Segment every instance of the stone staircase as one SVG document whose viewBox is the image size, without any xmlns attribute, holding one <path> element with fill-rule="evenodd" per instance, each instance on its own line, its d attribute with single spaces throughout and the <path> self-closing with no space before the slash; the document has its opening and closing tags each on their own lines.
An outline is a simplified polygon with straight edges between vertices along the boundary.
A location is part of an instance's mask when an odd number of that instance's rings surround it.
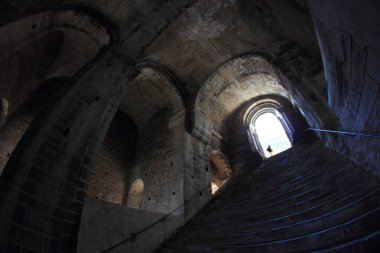
<svg viewBox="0 0 380 253">
<path fill-rule="evenodd" d="M 191 220 L 172 238 L 158 249 L 157 252 L 274 252 L 380 252 L 380 181 L 346 159 L 326 148 L 319 142 L 315 141 L 293 147 L 293 148 L 265 161 L 262 167 L 254 173 L 246 169 L 230 181 L 202 211 Z"/>
</svg>

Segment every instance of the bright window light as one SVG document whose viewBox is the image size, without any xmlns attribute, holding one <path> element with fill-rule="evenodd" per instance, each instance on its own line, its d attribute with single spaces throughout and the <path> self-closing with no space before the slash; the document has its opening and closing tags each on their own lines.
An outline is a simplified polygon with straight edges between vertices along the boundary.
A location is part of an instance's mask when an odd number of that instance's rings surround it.
<svg viewBox="0 0 380 253">
<path fill-rule="evenodd" d="M 215 194 L 219 189 L 219 188 L 216 184 L 212 182 L 211 185 L 212 194 Z"/>
<path fill-rule="evenodd" d="M 256 119 L 255 123 L 256 134 L 261 146 L 264 153 L 265 157 L 270 157 L 291 148 L 291 144 L 287 135 L 280 121 L 275 114 L 271 113 L 266 113 L 261 115 Z"/>
</svg>

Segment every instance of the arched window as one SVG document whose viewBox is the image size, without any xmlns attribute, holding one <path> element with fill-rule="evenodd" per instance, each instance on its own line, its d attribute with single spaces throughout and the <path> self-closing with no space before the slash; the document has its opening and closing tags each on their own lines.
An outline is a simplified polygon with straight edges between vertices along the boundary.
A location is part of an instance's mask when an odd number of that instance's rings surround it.
<svg viewBox="0 0 380 253">
<path fill-rule="evenodd" d="M 274 113 L 269 112 L 260 115 L 257 119 L 253 122 L 258 141 L 264 153 L 264 157 L 269 157 L 277 154 L 289 149 L 292 145 L 281 122 Z"/>
<path fill-rule="evenodd" d="M 140 209 L 141 209 L 142 205 L 143 196 L 144 188 L 144 184 L 142 180 L 140 179 L 138 179 L 134 181 L 132 185 L 129 193 L 127 207 L 131 208 Z"/>
<path fill-rule="evenodd" d="M 211 184 L 211 188 L 212 194 L 215 194 L 219 189 L 219 188 L 216 184 L 212 182 Z"/>
<path fill-rule="evenodd" d="M 267 158 L 282 152 L 292 147 L 293 140 L 292 136 L 294 129 L 288 120 L 284 113 L 280 113 L 281 105 L 271 101 L 269 102 L 264 102 L 248 111 L 246 121 L 249 135 L 253 148 L 259 152 L 262 157 Z"/>
</svg>

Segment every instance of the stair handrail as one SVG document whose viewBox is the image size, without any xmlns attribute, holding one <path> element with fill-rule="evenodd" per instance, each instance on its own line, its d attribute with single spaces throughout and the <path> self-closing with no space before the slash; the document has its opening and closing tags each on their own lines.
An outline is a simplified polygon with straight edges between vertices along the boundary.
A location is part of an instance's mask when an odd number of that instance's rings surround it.
<svg viewBox="0 0 380 253">
<path fill-rule="evenodd" d="M 311 128 L 307 128 L 306 130 L 314 131 L 316 132 L 329 133 L 333 133 L 345 135 L 355 136 L 359 136 L 375 138 L 380 138 L 380 134 L 367 133 L 357 132 L 344 131 L 334 130 L 327 129 Z"/>
</svg>

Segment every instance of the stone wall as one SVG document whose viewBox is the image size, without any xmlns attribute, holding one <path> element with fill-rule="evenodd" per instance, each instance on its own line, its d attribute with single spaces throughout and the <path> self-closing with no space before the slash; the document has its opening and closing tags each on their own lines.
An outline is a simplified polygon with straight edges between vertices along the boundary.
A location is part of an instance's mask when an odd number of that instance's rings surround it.
<svg viewBox="0 0 380 253">
<path fill-rule="evenodd" d="M 211 198 L 210 174 L 211 170 L 209 159 L 209 145 L 192 136 L 185 131 L 185 112 L 183 111 L 173 116 L 170 110 L 164 108 L 156 113 L 144 128 L 140 130 L 139 141 L 129 181 L 129 189 L 135 180 L 142 180 L 144 185 L 143 190 L 141 207 L 128 208 L 96 199 L 92 197 L 87 198 L 82 214 L 78 248 L 78 252 L 97 252 L 118 245 L 110 252 L 151 252 L 156 248 L 205 205 Z M 131 239 L 120 245 L 116 244 L 128 238 Z M 109 136 L 113 128 L 111 123 Z M 107 137 L 103 145 L 107 145 Z"/>
<path fill-rule="evenodd" d="M 51 100 L 61 96 L 68 90 L 71 84 L 70 80 L 64 78 L 59 79 L 53 79 L 49 80 L 40 86 L 31 96 L 32 97 L 16 111 L 9 118 L 5 117 L 6 121 L 4 125 L 0 125 L 0 175 L 1 175 L 7 163 L 18 144 L 33 121 L 41 111 L 46 111 L 52 103 Z"/>
<path fill-rule="evenodd" d="M 155 225 L 142 234 L 138 233 L 165 217 L 165 214 L 127 208 L 118 206 L 99 200 L 89 197 L 86 200 L 82 214 L 81 228 L 79 234 L 77 251 L 81 253 L 89 253 L 100 252 L 116 245 L 126 239 L 131 239 L 108 252 L 116 253 L 118 252 L 123 253 L 127 252 L 142 253 L 152 252 L 164 241 L 168 240 L 175 230 L 184 224 L 184 219 L 182 215 L 171 215 Z M 136 237 L 131 238 L 132 235 L 136 235 Z"/>
<path fill-rule="evenodd" d="M 228 152 L 235 174 L 245 169 L 253 170 L 257 170 L 262 163 L 263 159 L 260 154 L 255 148 L 249 135 L 248 128 L 245 124 L 245 118 L 250 111 L 258 106 L 265 106 L 266 103 L 275 103 L 278 107 L 276 110 L 284 115 L 286 119 L 291 125 L 291 132 L 292 144 L 304 142 L 314 137 L 313 133 L 307 132 L 305 130 L 308 126 L 306 119 L 301 114 L 298 108 L 294 106 L 286 99 L 282 97 L 274 95 L 269 95 L 267 96 L 260 96 L 242 105 L 227 119 L 224 132 L 226 133 L 223 148 Z"/>
<path fill-rule="evenodd" d="M 182 168 L 178 162 L 180 154 L 178 149 L 176 149 L 175 144 L 178 140 L 175 139 L 174 132 L 169 127 L 169 121 L 172 113 L 167 109 L 163 109 L 155 114 L 144 128 L 140 132 L 140 138 L 137 150 L 135 162 L 132 170 L 132 174 L 130 180 L 130 186 L 136 179 L 141 179 L 144 183 L 144 191 L 142 205 L 142 209 L 149 211 L 161 213 L 169 213 L 177 207 L 182 204 L 183 200 L 182 182 Z"/>
<path fill-rule="evenodd" d="M 190 218 L 200 210 L 211 198 L 211 172 L 210 156 L 211 148 L 208 142 L 193 136 L 185 133 L 185 148 L 184 171 L 184 196 L 186 205 L 185 208 L 185 212 L 186 218 Z"/>
<path fill-rule="evenodd" d="M 121 99 L 124 86 L 128 81 L 128 72 L 124 63 L 107 66 L 107 57 L 98 61 L 91 71 L 86 72 L 69 91 L 65 96 L 58 98 L 52 95 L 52 104 L 46 108 L 48 111 L 38 116 L 37 124 L 29 128 L 28 138 L 18 145 L 5 170 L 0 179 L 0 251 L 13 252 L 22 249 L 40 252 L 71 252 L 75 251 L 82 209 L 87 187 L 92 162 L 106 134 L 107 130 L 118 107 Z M 103 75 L 103 68 L 113 70 L 107 76 Z M 110 78 L 115 81 L 111 85 L 104 86 Z"/>
<path fill-rule="evenodd" d="M 37 112 L 32 110 L 29 106 L 29 108 L 24 107 L 19 110 L 9 119 L 5 125 L 1 130 L 0 135 L 0 175 L 1 175 L 8 161 L 17 145 L 36 116 Z"/>
<path fill-rule="evenodd" d="M 330 106 L 339 119 L 339 130 L 345 131 L 378 133 L 380 126 L 380 77 L 379 72 L 380 62 L 379 58 L 380 48 L 378 41 L 380 37 L 380 21 L 378 17 L 380 2 L 371 0 L 357 1 L 352 0 L 344 1 L 312 1 L 308 0 L 317 33 L 324 64 L 326 78 L 328 82 L 329 100 Z M 376 175 L 380 175 L 380 143 L 378 139 L 362 137 L 351 137 L 347 135 L 330 136 L 330 141 L 326 142 L 328 146 L 360 165 L 366 167 Z"/>
<path fill-rule="evenodd" d="M 96 20 L 85 14 L 71 10 L 52 10 L 48 11 L 26 16 L 8 24 L 0 27 L 0 58 L 0 97 L 4 98 L 8 100 L 9 114 L 13 113 L 24 103 L 28 100 L 38 86 L 42 84 L 46 79 L 65 76 L 68 77 L 72 76 L 76 73 L 97 54 L 98 50 L 103 46 L 109 44 L 111 39 L 106 29 Z"/>
<path fill-rule="evenodd" d="M 230 141 L 230 155 L 237 155 L 236 164 L 244 162 L 251 167 L 261 163 L 255 156 L 250 160 L 245 156 L 250 148 L 246 130 L 240 123 L 231 125 L 236 134 L 231 137 L 212 131 L 221 129 L 226 115 L 254 96 L 248 95 L 256 89 L 250 81 L 260 82 L 267 79 L 268 87 L 261 87 L 255 96 L 275 93 L 288 97 L 292 104 L 298 106 L 310 125 L 320 127 L 334 126 L 335 120 L 325 101 L 326 93 L 320 58 L 314 50 L 314 37 L 307 10 L 304 5 L 294 5 L 287 1 L 193 1 L 122 1 L 116 4 L 110 1 L 64 1 L 92 8 L 94 16 L 85 12 L 55 8 L 42 13 L 30 15 L 16 11 L 41 7 L 42 1 L 9 1 L 16 13 L 1 19 L 0 96 L 2 100 L 1 120 L 14 113 L 46 78 L 58 76 L 74 76 L 74 87 L 62 86 L 50 95 L 46 107 L 28 127 L 33 117 L 10 122 L 4 133 L 11 139 L 2 139 L 3 165 L 24 131 L 28 129 L 13 153 L 0 179 L 0 252 L 72 252 L 76 250 L 79 227 L 81 217 L 85 239 L 80 247 L 91 246 L 90 237 L 107 239 L 105 245 L 95 244 L 99 248 L 115 244 L 129 234 L 144 228 L 165 214 L 173 213 L 185 221 L 201 209 L 211 199 L 210 156 L 213 134 L 222 142 Z M 379 36 L 377 13 L 380 5 L 374 1 L 310 1 L 310 5 L 318 35 L 325 67 L 331 108 L 338 115 L 341 130 L 379 131 L 379 59 L 379 46 L 375 43 Z M 379 174 L 379 145 L 377 140 L 347 137 L 328 138 L 322 137 L 328 145 Z M 125 205 L 131 184 L 139 178 L 144 182 L 141 210 L 132 210 L 95 199 L 82 214 L 82 211 L 92 172 L 93 176 L 90 193 L 108 201 Z M 121 133 L 118 116 L 111 122 L 121 103 L 139 127 L 140 143 L 132 166 L 132 145 L 123 145 L 134 142 L 134 131 L 127 125 L 128 133 Z M 140 69 L 139 78 L 135 67 L 140 59 L 157 61 L 179 77 L 189 96 L 184 99 L 172 79 L 150 68 Z M 174 231 L 171 223 L 158 229 L 147 230 L 125 251 L 141 247 L 145 250 L 154 233 L 165 231 L 165 236 Z M 128 216 L 119 238 L 110 238 L 112 227 L 102 229 L 108 213 L 114 215 L 108 225 L 118 224 L 119 217 Z M 220 71 L 216 83 L 224 85 L 204 88 L 205 82 L 221 66 L 227 66 L 232 58 L 237 65 L 230 71 Z M 111 45 L 113 34 L 100 20 L 104 18 L 100 12 L 115 22 L 120 32 L 120 41 Z M 193 103 L 200 89 L 205 90 L 204 109 L 212 109 L 206 116 L 191 112 L 198 109 Z M 265 68 L 257 68 L 240 60 L 257 56 L 266 58 Z M 194 127 L 185 132 L 183 108 L 189 109 L 186 113 L 194 119 Z M 220 95 L 220 104 L 209 97 Z M 132 223 L 141 220 L 148 222 L 140 225 Z M 263 77 L 269 69 L 272 78 Z M 219 146 L 223 155 L 228 149 Z M 5 100 L 9 109 L 4 113 Z M 303 26 L 299 33 L 295 25 Z M 103 142 L 110 125 L 109 135 Z M 7 8 L 0 8 L 1 15 Z M 47 2 L 45 8 L 53 7 Z"/>
<path fill-rule="evenodd" d="M 131 173 L 138 140 L 138 132 L 134 123 L 127 115 L 122 112 L 118 111 L 111 124 L 106 137 L 103 143 L 98 156 L 94 163 L 94 167 L 91 176 L 88 192 L 89 195 L 112 203 L 125 206 L 127 203 L 129 186 L 130 174 Z"/>
</svg>

